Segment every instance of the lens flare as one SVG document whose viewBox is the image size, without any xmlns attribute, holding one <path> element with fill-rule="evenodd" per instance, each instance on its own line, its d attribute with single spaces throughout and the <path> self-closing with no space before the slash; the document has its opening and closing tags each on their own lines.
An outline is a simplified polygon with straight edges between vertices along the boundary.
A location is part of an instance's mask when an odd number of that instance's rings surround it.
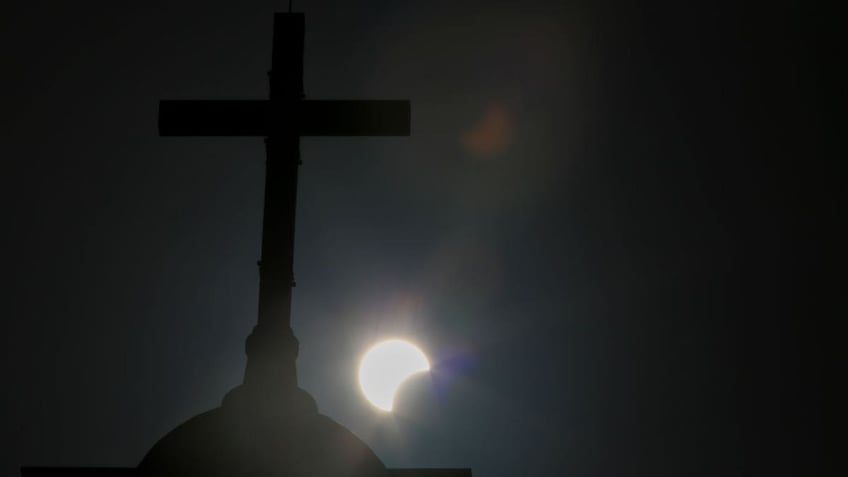
<svg viewBox="0 0 848 477">
<path fill-rule="evenodd" d="M 504 105 L 498 102 L 492 102 L 488 106 L 482 118 L 477 123 L 463 134 L 461 139 L 464 146 L 468 151 L 477 156 L 487 157 L 499 154 L 505 151 L 512 140 L 513 124 L 512 116 Z"/>
</svg>

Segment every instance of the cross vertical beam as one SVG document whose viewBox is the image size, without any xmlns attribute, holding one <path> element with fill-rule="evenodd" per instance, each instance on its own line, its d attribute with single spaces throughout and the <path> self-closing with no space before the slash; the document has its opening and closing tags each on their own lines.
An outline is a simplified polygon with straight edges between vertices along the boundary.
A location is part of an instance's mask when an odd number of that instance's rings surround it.
<svg viewBox="0 0 848 477">
<path fill-rule="evenodd" d="M 246 348 L 248 360 L 244 381 L 248 385 L 274 388 L 270 394 L 275 395 L 280 391 L 297 387 L 296 362 L 298 343 L 291 329 L 291 312 L 292 288 L 295 284 L 293 271 L 298 167 L 300 163 L 299 130 L 294 116 L 304 95 L 303 84 L 304 14 L 276 13 L 274 21 L 272 65 L 269 75 L 269 89 L 270 107 L 275 124 L 266 138 L 266 176 L 260 270 L 258 322 L 247 342 Z"/>
</svg>

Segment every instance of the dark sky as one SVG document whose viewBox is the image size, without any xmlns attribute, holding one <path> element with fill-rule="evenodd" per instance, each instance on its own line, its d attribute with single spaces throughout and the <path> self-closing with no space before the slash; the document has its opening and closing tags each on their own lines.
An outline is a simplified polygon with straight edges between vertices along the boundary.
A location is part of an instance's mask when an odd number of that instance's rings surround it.
<svg viewBox="0 0 848 477">
<path fill-rule="evenodd" d="M 839 162 L 826 154 L 821 64 L 835 49 L 818 36 L 819 19 L 811 6 L 677 5 L 690 2 L 322 1 L 294 1 L 306 15 L 305 91 L 313 99 L 410 99 L 413 134 L 407 138 L 304 138 L 299 194 L 293 325 L 301 343 L 300 381 L 327 414 L 363 438 L 389 466 L 471 466 L 478 477 L 543 476 L 820 475 L 828 465 L 826 384 L 845 375 L 826 372 L 835 341 L 827 324 L 840 314 Z M 3 206 L 2 261 L 2 476 L 15 476 L 19 465 L 135 465 L 158 438 L 184 420 L 217 404 L 242 379 L 244 339 L 256 321 L 264 152 L 261 138 L 159 138 L 156 129 L 158 99 L 265 99 L 274 11 L 286 10 L 287 2 L 147 2 L 12 1 L 0 14 L 0 197 Z M 377 414 L 361 397 L 355 381 L 356 363 L 368 344 L 387 336 L 405 336 L 419 342 L 435 364 L 433 372 L 404 386 L 392 415 Z"/>
</svg>

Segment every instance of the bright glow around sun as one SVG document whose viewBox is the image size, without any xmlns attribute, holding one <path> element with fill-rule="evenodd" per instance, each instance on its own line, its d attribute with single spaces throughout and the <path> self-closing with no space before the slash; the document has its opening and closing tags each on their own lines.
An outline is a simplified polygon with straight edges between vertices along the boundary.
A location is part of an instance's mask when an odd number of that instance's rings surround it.
<svg viewBox="0 0 848 477">
<path fill-rule="evenodd" d="M 368 401 L 381 410 L 392 411 L 395 393 L 406 379 L 415 374 L 430 370 L 430 365 L 426 356 L 418 347 L 406 341 L 395 339 L 380 342 L 367 351 L 360 364 L 359 371 L 359 381 L 361 389 Z"/>
</svg>

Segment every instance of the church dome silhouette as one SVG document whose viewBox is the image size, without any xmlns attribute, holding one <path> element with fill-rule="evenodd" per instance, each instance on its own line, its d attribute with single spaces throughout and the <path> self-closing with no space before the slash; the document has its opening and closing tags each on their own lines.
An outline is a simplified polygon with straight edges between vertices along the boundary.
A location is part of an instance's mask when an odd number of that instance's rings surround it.
<svg viewBox="0 0 848 477">
<path fill-rule="evenodd" d="M 263 477 L 281 476 L 344 477 L 379 477 L 386 473 L 385 466 L 369 447 L 349 430 L 328 417 L 318 413 L 314 399 L 300 388 L 293 389 L 283 402 L 268 402 L 266 396 L 251 392 L 249 386 L 241 385 L 228 393 L 221 406 L 194 417 L 175 428 L 156 443 L 139 464 L 138 469 L 144 476 Z"/>
</svg>

